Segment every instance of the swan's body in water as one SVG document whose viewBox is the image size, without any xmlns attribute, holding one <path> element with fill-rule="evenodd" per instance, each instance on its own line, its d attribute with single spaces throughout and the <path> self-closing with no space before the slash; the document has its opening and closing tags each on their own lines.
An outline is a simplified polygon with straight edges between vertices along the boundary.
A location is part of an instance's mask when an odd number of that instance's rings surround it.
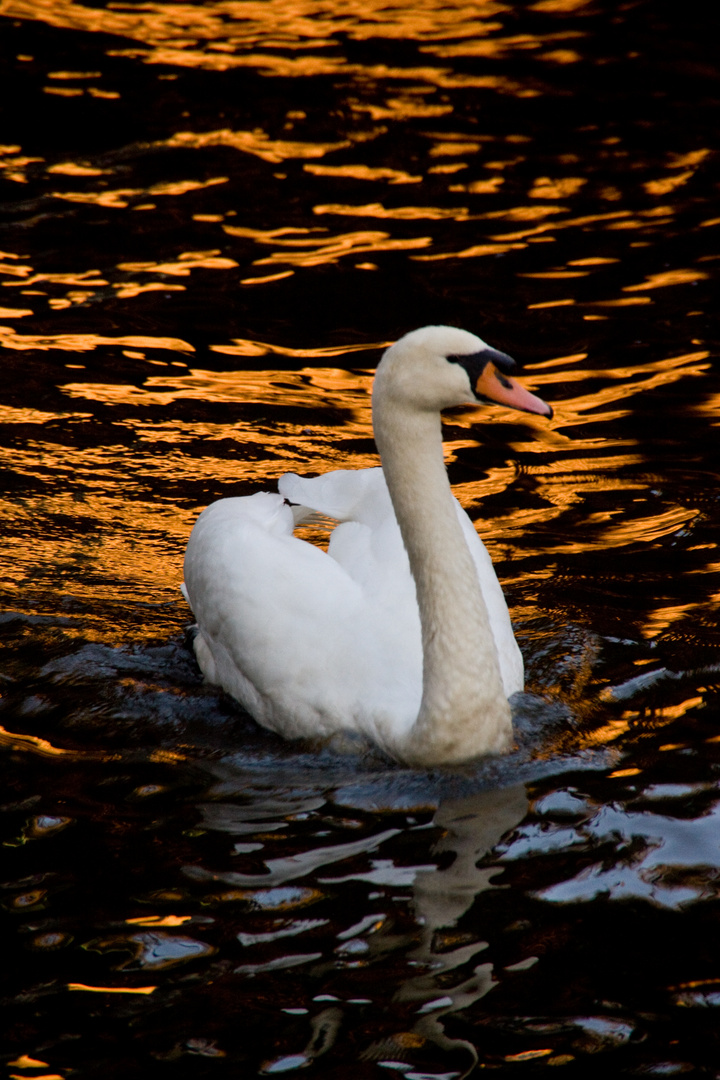
<svg viewBox="0 0 720 1080">
<path fill-rule="evenodd" d="M 514 363 L 469 332 L 436 325 L 411 332 L 386 351 L 378 367 L 373 388 L 373 426 L 383 468 L 331 472 L 308 480 L 290 473 L 279 480 L 279 492 L 218 500 L 203 511 L 191 534 L 185 558 L 185 594 L 198 621 L 195 652 L 204 676 L 234 696 L 260 724 L 287 737 L 327 737 L 344 730 L 363 733 L 401 761 L 424 766 L 457 763 L 511 747 L 512 727 L 508 696 L 523 688 L 523 666 L 502 592 L 486 549 L 450 489 L 442 453 L 440 410 L 486 398 L 549 417 L 553 410 L 506 375 Z M 315 511 L 338 519 L 327 553 L 293 535 L 293 526 Z"/>
</svg>

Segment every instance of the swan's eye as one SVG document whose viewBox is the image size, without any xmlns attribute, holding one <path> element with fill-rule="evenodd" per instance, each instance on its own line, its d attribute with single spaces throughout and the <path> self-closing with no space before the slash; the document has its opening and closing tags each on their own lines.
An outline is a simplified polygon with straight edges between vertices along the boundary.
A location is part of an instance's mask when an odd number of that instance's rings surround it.
<svg viewBox="0 0 720 1080">
<path fill-rule="evenodd" d="M 506 354 L 487 346 L 476 353 L 463 355 L 450 355 L 446 357 L 447 361 L 458 365 L 464 369 L 468 376 L 471 387 L 476 398 L 481 399 L 488 397 L 494 399 L 497 392 L 493 392 L 491 385 L 497 379 L 504 390 L 512 389 L 512 384 L 498 368 L 509 374 L 516 366 L 515 361 Z"/>
</svg>

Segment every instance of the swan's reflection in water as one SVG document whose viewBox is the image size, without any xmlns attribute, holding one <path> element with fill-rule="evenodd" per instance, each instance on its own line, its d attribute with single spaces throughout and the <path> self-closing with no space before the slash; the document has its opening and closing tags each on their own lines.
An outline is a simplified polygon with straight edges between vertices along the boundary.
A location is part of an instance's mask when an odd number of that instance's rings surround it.
<svg viewBox="0 0 720 1080">
<path fill-rule="evenodd" d="M 421 1038 L 433 1042 L 442 1052 L 466 1051 L 470 1058 L 463 1076 L 468 1074 L 478 1062 L 477 1050 L 470 1041 L 447 1037 L 442 1020 L 447 1015 L 471 1006 L 489 992 L 496 983 L 492 963 L 477 960 L 490 944 L 480 939 L 452 948 L 452 930 L 482 892 L 504 887 L 493 883 L 499 867 L 478 865 L 506 835 L 522 821 L 528 811 L 528 798 L 524 783 L 499 790 L 488 790 L 442 804 L 435 813 L 434 824 L 443 828 L 444 834 L 434 847 L 434 855 L 455 854 L 454 861 L 447 867 L 419 871 L 412 888 L 417 917 L 422 927 L 421 944 L 409 957 L 423 969 L 421 973 L 403 983 L 396 994 L 396 1001 L 416 1003 L 418 1019 L 412 1030 Z M 369 1048 L 363 1056 L 376 1059 L 389 1049 L 386 1042 Z M 470 964 L 473 972 L 468 976 L 464 973 Z M 459 976 L 454 980 L 451 973 L 456 971 Z M 457 935 L 463 941 L 468 935 Z"/>
<path fill-rule="evenodd" d="M 469 908 L 478 894 L 490 888 L 496 888 L 491 879 L 499 872 L 496 867 L 478 867 L 478 862 L 495 847 L 508 832 L 521 822 L 527 812 L 529 803 L 525 783 L 498 790 L 488 790 L 459 799 L 447 801 L 438 808 L 433 821 L 447 831 L 435 846 L 435 853 L 453 852 L 456 858 L 448 868 L 418 872 L 414 886 L 416 909 L 424 925 L 422 954 L 432 954 L 432 939 L 436 930 L 453 926 Z"/>
<path fill-rule="evenodd" d="M 418 853 L 426 865 L 439 858 L 440 866 L 427 866 L 413 871 L 412 894 L 415 933 L 402 936 L 391 913 L 365 917 L 360 923 L 335 935 L 341 944 L 333 952 L 343 955 L 346 945 L 355 946 L 360 965 L 353 964 L 353 948 L 338 964 L 355 987 L 370 967 L 377 979 L 361 984 L 375 996 L 375 1002 L 348 994 L 345 1005 L 335 994 L 316 994 L 309 1016 L 309 1040 L 303 1048 L 264 1063 L 262 1073 L 286 1072 L 303 1067 L 330 1049 L 356 1019 L 352 1010 L 362 1001 L 379 1006 L 385 998 L 384 1035 L 360 1050 L 361 1060 L 407 1071 L 415 1055 L 440 1057 L 446 1067 L 452 1062 L 452 1077 L 466 1076 L 478 1062 L 478 1052 L 472 1042 L 446 1034 L 444 1021 L 449 1015 L 474 1005 L 498 983 L 492 965 L 482 958 L 490 943 L 483 939 L 483 927 L 457 929 L 457 924 L 483 892 L 504 887 L 494 883 L 498 865 L 480 865 L 497 844 L 523 820 L 529 807 L 524 783 L 505 788 L 487 790 L 440 804 L 426 834 L 433 845 Z M 397 980 L 397 968 L 388 968 L 388 960 L 400 948 L 407 949 L 401 971 L 417 970 L 388 993 L 387 979 Z M 362 848 L 368 853 L 396 835 L 394 830 L 384 830 L 370 844 L 367 840 L 347 845 L 347 855 Z M 287 879 L 290 861 L 269 867 L 274 880 Z M 377 882 L 379 870 L 355 877 Z M 340 850 L 327 848 L 328 861 L 337 861 Z M 336 900 L 333 905 L 338 922 L 343 917 Z M 320 881 L 350 881 L 349 877 L 324 878 Z M 351 1040 L 362 1044 L 362 1034 L 358 1029 Z M 240 884 L 240 877 L 233 876 L 233 884 Z"/>
</svg>

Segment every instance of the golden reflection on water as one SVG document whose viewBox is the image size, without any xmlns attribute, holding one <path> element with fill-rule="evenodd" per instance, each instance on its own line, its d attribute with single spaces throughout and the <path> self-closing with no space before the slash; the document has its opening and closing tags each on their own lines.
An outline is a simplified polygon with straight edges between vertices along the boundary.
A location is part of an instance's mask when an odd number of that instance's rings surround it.
<svg viewBox="0 0 720 1080">
<path fill-rule="evenodd" d="M 486 256 L 495 256 L 515 249 L 519 249 L 525 246 L 520 244 L 476 244 L 462 250 L 433 255 L 421 256 L 410 256 L 417 261 L 439 261 L 458 258 L 476 258 Z"/>
<path fill-rule="evenodd" d="M 337 447 L 337 411 L 342 409 L 344 435 L 360 438 L 371 437 L 369 389 L 373 376 L 323 368 L 299 371 L 215 373 L 201 370 L 178 376 L 150 376 L 142 388 L 120 384 L 68 383 L 60 388 L 69 398 L 103 404 L 133 406 L 140 414 L 116 421 L 118 429 L 133 432 L 133 450 L 123 440 L 97 448 L 64 446 L 42 440 L 43 424 L 49 419 L 94 423 L 93 416 L 80 412 L 53 415 L 31 410 L 12 410 L 8 419 L 37 425 L 39 438 L 0 452 L 0 462 L 40 485 L 52 476 L 52 493 L 3 502 L 9 571 L 7 586 L 22 598 L 28 589 L 27 572 L 32 572 L 32 588 L 42 588 L 43 581 L 91 604 L 130 602 L 152 595 L 155 602 L 177 601 L 184 547 L 197 513 L 213 496 L 202 497 L 200 506 L 189 506 L 164 493 L 159 500 L 151 490 L 215 490 L 225 484 L 235 494 L 238 484 L 273 487 L 279 474 L 296 469 L 311 473 L 348 465 L 347 452 Z M 252 424 L 212 423 L 150 417 L 144 422 L 141 409 L 150 406 L 169 407 L 176 401 L 286 405 L 293 419 Z M 326 430 L 317 430 L 317 417 L 313 414 L 312 429 L 303 430 L 302 410 L 319 406 L 333 410 Z M 223 444 L 230 438 L 239 456 L 191 453 L 195 445 Z M 354 454 L 353 467 L 375 466 L 379 461 L 373 453 Z M 77 532 L 65 525 L 69 512 L 78 518 Z M 247 343 L 256 356 L 267 347 L 259 343 Z"/>
<path fill-rule="evenodd" d="M 26 497 L 21 505 L 4 503 L 2 507 L 6 538 L 4 546 L 10 570 L 4 583 L 11 607 L 44 609 L 44 592 L 64 595 L 85 604 L 90 622 L 87 633 L 92 636 L 92 612 L 96 610 L 100 632 L 107 630 L 103 608 L 127 610 L 151 597 L 155 606 L 179 600 L 177 591 L 182 575 L 182 552 L 196 514 L 176 505 L 133 498 L 138 488 L 137 474 L 147 464 L 138 459 L 128 461 L 121 452 L 114 463 L 111 455 L 90 453 L 58 454 L 56 446 L 31 446 L 26 454 L 13 458 L 14 467 L 25 466 L 27 476 L 43 482 L 51 473 L 63 490 L 57 497 Z M 92 493 L 116 485 L 121 466 L 130 472 L 126 490 L 114 496 Z M 68 490 L 74 493 L 74 504 L 68 500 Z"/>
<path fill-rule="evenodd" d="M 538 0 L 532 11 L 549 16 L 540 34 L 512 33 L 513 7 L 495 0 L 446 4 L 438 0 L 290 0 L 281 4 L 247 0 L 90 6 L 70 0 L 0 0 L 0 14 L 59 27 L 115 35 L 111 55 L 180 68 L 248 68 L 265 77 L 329 77 L 344 85 L 345 126 L 314 138 L 305 111 L 290 108 L 278 130 L 218 128 L 194 131 L 191 119 L 147 148 L 196 153 L 199 166 L 172 180 L 132 185 L 121 169 L 85 159 L 46 163 L 14 144 L 0 147 L 2 177 L 20 185 L 36 173 L 52 181 L 47 193 L 66 214 L 100 206 L 110 217 L 172 205 L 189 230 L 202 228 L 203 239 L 186 243 L 189 250 L 83 270 L 65 266 L 37 269 L 17 251 L 0 253 L 0 278 L 16 306 L 0 306 L 0 320 L 30 319 L 35 302 L 46 316 L 104 297 L 129 303 L 150 293 L 186 291 L 201 271 L 221 275 L 224 286 L 264 286 L 349 259 L 358 272 L 376 269 L 386 254 L 403 253 L 423 273 L 451 260 L 487 259 L 545 244 L 548 258 L 517 267 L 529 312 L 578 307 L 587 321 L 619 319 L 657 303 L 655 290 L 706 281 L 709 273 L 684 263 L 623 276 L 621 258 L 606 254 L 610 238 L 617 245 L 648 245 L 675 223 L 679 199 L 711 151 L 660 154 L 651 171 L 632 180 L 647 205 L 625 209 L 621 178 L 598 189 L 576 154 L 533 164 L 533 139 L 523 132 L 483 133 L 454 114 L 452 91 L 472 87 L 522 98 L 544 93 L 539 75 L 511 77 L 493 61 L 532 57 L 549 67 L 578 63 L 585 48 L 585 23 L 554 23 L 556 13 L 585 12 L 586 0 Z M 11 350 L 86 353 L 116 346 L 131 358 L 165 368 L 136 387 L 69 374 L 60 387 L 69 411 L 7 407 L 0 419 L 32 430 L 22 446 L 3 453 L 5 462 L 45 492 L 3 504 L 17 596 L 44 584 L 25 575 L 43 565 L 46 578 L 91 601 L 176 597 L 184 543 L 198 509 L 213 497 L 273 486 L 279 473 L 375 465 L 369 407 L 370 371 L 306 366 L 297 371 L 213 372 L 184 364 L 195 348 L 183 338 L 134 334 L 26 333 L 1 325 L 0 344 Z M 706 373 L 710 354 L 696 341 L 697 351 L 645 363 L 585 370 L 585 351 L 527 366 L 527 383 L 546 390 L 556 412 L 553 422 L 516 418 L 508 447 L 524 464 L 498 463 L 455 489 L 463 504 L 478 515 L 492 551 L 514 558 L 512 573 L 522 579 L 524 559 L 652 543 L 695 520 L 694 507 L 653 503 L 646 497 L 654 482 L 628 424 L 610 430 L 632 412 L 636 395 Z M 230 165 L 208 171 L 203 154 L 220 147 L 241 171 L 248 155 L 258 170 L 296 163 L 317 227 L 283 213 L 257 224 L 227 207 Z M 279 356 L 322 363 L 387 344 L 302 349 L 218 334 L 208 349 L 221 357 Z M 104 98 L 110 111 L 119 94 L 102 71 L 59 69 L 46 74 L 46 94 Z M 347 61 L 346 42 L 374 39 L 416 44 L 406 64 Z M 420 151 L 409 159 L 368 161 L 365 147 L 412 120 Z M 98 410 L 111 428 L 105 447 L 60 445 L 49 436 L 51 423 L 71 431 L 96 424 Z M 452 416 L 445 451 L 448 462 L 478 452 L 474 416 Z M 650 614 L 646 633 L 651 637 L 688 614 L 685 608 L 666 606 Z M 512 512 L 503 497 L 520 479 L 533 481 L 535 498 Z M 360 228 L 336 232 L 319 224 L 332 218 L 365 219 Z M 555 262 L 561 232 L 585 239 Z M 628 155 L 618 136 L 602 139 L 607 157 Z M 491 408 L 482 416 L 490 434 L 508 415 Z M 720 407 L 714 397 L 696 411 L 716 424 Z M 617 493 L 618 509 L 592 502 L 597 492 Z M 176 357 L 174 370 L 155 357 L 165 351 Z M 720 217 L 706 217 L 701 227 L 720 225 Z"/>
<path fill-rule="evenodd" d="M 116 265 L 118 269 L 134 273 L 145 273 L 150 272 L 172 276 L 189 276 L 192 270 L 197 268 L 210 269 L 229 269 L 239 266 L 235 260 L 222 256 L 219 248 L 206 251 L 190 251 L 181 253 L 176 260 L 157 263 L 149 261 L 120 263 Z"/>
<path fill-rule="evenodd" d="M 647 290 L 674 285 L 690 283 L 707 279 L 709 275 L 704 272 L 687 269 L 676 269 L 649 275 L 645 281 L 637 284 L 624 286 L 622 291 L 629 292 L 643 290 Z"/>
<path fill-rule="evenodd" d="M 196 149 L 215 146 L 227 146 L 252 155 L 271 164 L 279 164 L 287 160 L 322 157 L 330 152 L 342 149 L 352 144 L 349 140 L 344 140 L 326 143 L 293 141 L 285 139 L 271 139 L 261 130 L 247 131 L 233 131 L 229 129 L 223 129 L 210 132 L 197 133 L 184 131 L 177 133 L 157 146 L 177 147 Z"/>
<path fill-rule="evenodd" d="M 155 291 L 178 292 L 186 287 L 171 278 L 187 277 L 193 269 L 224 271 L 239 269 L 238 284 L 257 287 L 339 260 L 401 251 L 418 263 L 486 258 L 521 250 L 531 243 L 554 243 L 559 230 L 625 230 L 649 238 L 674 219 L 675 208 L 667 203 L 633 212 L 624 208 L 577 216 L 570 205 L 587 184 L 584 176 L 536 177 L 525 190 L 529 201 L 498 209 L 489 209 L 488 197 L 498 195 L 510 171 L 526 157 L 500 147 L 528 141 L 528 137 L 512 134 L 502 137 L 430 130 L 420 133 L 428 142 L 426 157 L 413 162 L 414 171 L 356 161 L 339 164 L 309 160 L 357 147 L 387 131 L 387 127 L 377 126 L 331 141 L 270 138 L 263 130 L 235 131 L 228 128 L 204 132 L 180 131 L 153 146 L 201 151 L 222 145 L 273 164 L 304 158 L 303 170 L 319 181 L 363 181 L 393 185 L 416 185 L 439 170 L 450 170 L 448 178 L 476 164 L 494 174 L 448 183 L 448 191 L 465 195 L 462 207 L 423 205 L 386 206 L 383 202 L 316 201 L 312 212 L 317 216 L 354 217 L 388 221 L 389 231 L 362 229 L 334 234 L 325 230 L 283 226 L 263 230 L 228 223 L 235 210 L 213 215 L 196 213 L 197 203 L 188 202 L 188 222 L 201 221 L 221 227 L 225 246 L 150 262 L 125 262 L 99 270 L 37 272 L 15 252 L 4 252 L 0 266 L 3 288 L 18 288 L 24 296 L 46 294 L 28 287 L 39 284 L 49 290 L 47 304 L 53 311 L 85 304 L 95 290 L 111 288 L 118 300 L 128 301 Z M 587 321 L 607 319 L 611 310 L 652 305 L 654 289 L 707 280 L 707 272 L 685 266 L 647 275 L 645 281 L 613 284 L 622 295 L 607 295 L 602 289 L 602 267 L 619 262 L 616 258 L 592 255 L 563 264 L 519 271 L 520 277 L 540 282 L 597 280 L 597 295 L 542 296 L 526 305 L 532 311 L 579 304 L 588 310 L 582 317 Z M 142 200 L 197 196 L 228 181 L 228 176 L 160 182 L 146 187 L 110 187 L 106 175 L 114 170 L 67 160 L 47 167 L 52 177 L 74 179 L 73 191 L 55 187 L 50 194 L 61 203 L 88 204 L 119 212 L 154 209 L 157 203 Z M 19 156 L 20 146 L 6 146 L 1 164 L 7 177 L 24 180 L 24 168 L 42 159 Z M 667 169 L 692 171 L 702 166 L 706 150 L 687 155 L 668 154 Z M 395 235 L 395 222 L 425 221 L 424 236 Z M 441 240 L 434 235 L 433 222 L 459 224 L 455 235 L 444 229 Z M 3 307 L 8 319 L 27 317 L 30 307 Z M 407 90 L 413 109 L 428 86 Z M 244 240 L 271 249 L 258 259 Z M 290 110 L 288 128 L 306 118 L 306 113 Z M 378 264 L 366 260 L 355 263 L 358 270 L 375 269 Z M 468 159 L 437 166 L 437 159 L 456 156 Z M 489 148 L 506 155 L 485 160 L 482 152 Z M 474 228 L 470 244 L 466 222 L 487 222 Z M 227 236 L 240 241 L 227 253 Z M 83 78 L 89 73 L 65 72 L 63 76 Z M 439 86 L 440 73 L 434 68 L 431 81 Z M 91 21 L 107 13 L 93 9 Z M 142 275 L 144 280 L 127 279 L 129 274 Z M 720 219 L 708 219 L 703 225 L 716 224 Z M 75 10 L 72 4 L 57 11 Z M 87 182 L 81 191 L 77 180 Z"/>
<path fill-rule="evenodd" d="M 96 176 L 111 172 L 108 170 L 87 166 L 71 162 L 64 162 L 53 165 L 47 168 L 48 174 L 53 174 L 73 176 Z"/>
<path fill-rule="evenodd" d="M 62 757 L 73 760 L 81 759 L 85 760 L 90 759 L 109 761 L 115 760 L 120 756 L 116 754 L 93 751 L 80 751 L 56 746 L 44 738 L 24 733 L 13 733 L 0 725 L 0 746 L 6 747 L 16 752 L 24 752 L 34 754 L 41 757 L 54 758 Z"/>
<path fill-rule="evenodd" d="M 561 431 L 563 427 L 613 420 L 626 415 L 627 410 L 609 409 L 608 406 L 635 396 L 639 392 L 670 385 L 687 376 L 700 376 L 710 368 L 710 363 L 703 363 L 711 354 L 706 350 L 690 353 L 636 365 L 632 367 L 627 366 L 594 371 L 591 377 L 610 380 L 606 385 L 589 393 L 555 403 L 555 419 L 550 423 L 555 432 Z M 563 383 L 587 381 L 589 373 L 578 369 L 563 373 Z M 533 375 L 533 385 L 537 387 L 557 381 L 557 373 L 553 371 Z"/>
<path fill-rule="evenodd" d="M 419 183 L 423 177 L 419 175 L 414 176 L 400 170 L 386 167 L 370 167 L 362 164 L 333 166 L 325 165 L 304 165 L 304 170 L 313 174 L 321 176 L 342 177 L 371 181 L 386 180 L 392 184 Z"/>
<path fill-rule="evenodd" d="M 143 335 L 130 335 L 111 337 L 89 333 L 83 334 L 29 335 L 17 334 L 13 328 L 0 326 L 0 345 L 11 350 L 59 350 L 75 353 L 92 351 L 101 346 L 119 346 L 126 345 L 131 347 L 169 350 L 179 352 L 195 352 L 194 346 L 180 339 L 165 337 L 155 337 Z"/>
<path fill-rule="evenodd" d="M 272 480 L 285 468 L 277 462 L 298 459 L 309 473 L 326 471 L 325 461 L 343 462 L 346 450 L 332 450 L 340 427 L 343 435 L 361 439 L 372 438 L 370 395 L 373 374 L 325 368 L 307 368 L 299 371 L 223 372 L 192 370 L 186 375 L 149 376 L 142 388 L 125 384 L 69 383 L 60 388 L 68 397 L 110 405 L 153 406 L 169 407 L 175 401 L 196 401 L 206 403 L 278 406 L 298 411 L 287 423 L 274 417 L 271 425 L 228 425 L 169 420 L 160 423 L 155 416 L 145 424 L 139 417 L 129 421 L 141 441 L 180 443 L 200 437 L 211 441 L 231 438 L 240 445 L 245 442 L 261 444 L 265 452 L 272 450 L 269 460 L 245 463 L 232 459 L 186 458 L 184 469 L 176 459 L 171 466 L 179 480 L 223 477 L 252 482 Z M 316 411 L 319 406 L 329 410 L 326 423 L 313 418 L 311 435 L 303 435 L 302 410 Z M 260 355 L 261 343 L 249 342 L 235 347 L 244 355 Z M 353 456 L 353 467 L 378 464 L 376 454 Z M 313 356 L 313 350 L 277 349 L 281 353 Z M 315 350 L 320 356 L 332 355 L 336 350 Z M 307 452 L 320 442 L 315 455 Z"/>
<path fill-rule="evenodd" d="M 575 195 L 587 182 L 587 178 L 577 177 L 567 177 L 554 180 L 547 177 L 539 177 L 534 181 L 532 189 L 528 193 L 529 198 L 550 199 L 563 199 Z"/>
<path fill-rule="evenodd" d="M 279 4 L 260 3 L 255 0 L 220 0 L 200 6 L 179 3 L 131 5 L 110 4 L 107 8 L 91 8 L 70 0 L 3 0 L 0 11 L 8 17 L 38 19 L 54 26 L 118 35 L 139 42 L 146 47 L 133 53 L 149 63 L 171 63 L 224 70 L 248 61 L 289 66 L 291 74 L 304 74 L 303 67 L 312 67 L 312 72 L 334 70 L 333 57 L 318 56 L 298 57 L 295 65 L 280 55 L 248 56 L 245 50 L 264 49 L 326 50 L 340 45 L 345 36 L 358 41 L 378 37 L 426 41 L 483 36 L 501 24 L 487 22 L 490 17 L 508 10 L 507 5 L 490 0 L 444 5 L 434 0 L 419 0 L 411 6 L 400 0 L 390 3 L 380 0 L 360 4 L 355 0 L 339 0 L 319 4 L 312 0 L 293 0 Z"/>
<path fill-rule="evenodd" d="M 45 412 L 31 408 L 4 406 L 0 405 L 0 423 L 9 425 L 16 424 L 26 424 L 41 425 L 53 421 L 70 419 L 74 420 L 87 419 L 91 417 L 91 413 L 65 412 Z"/>
<path fill-rule="evenodd" d="M 333 468 L 363 468 L 379 464 L 373 449 L 370 402 L 373 371 L 308 366 L 295 371 L 215 371 L 183 368 L 148 375 L 142 384 L 69 381 L 58 387 L 79 411 L 58 412 L 6 408 L 3 419 L 30 426 L 38 433 L 0 455 L 3 464 L 41 486 L 45 493 L 3 503 L 12 587 L 22 596 L 49 583 L 88 603 L 131 603 L 151 595 L 156 602 L 177 602 L 184 545 L 198 511 L 214 497 L 274 487 L 277 477 L 288 470 L 315 475 Z M 516 452 L 537 457 L 522 468 L 537 487 L 533 505 L 487 511 L 487 501 L 510 490 L 519 476 L 514 462 L 488 468 L 481 479 L 459 483 L 455 492 L 472 515 L 479 511 L 479 529 L 493 555 L 513 558 L 513 578 L 522 577 L 522 561 L 537 554 L 547 557 L 648 543 L 688 525 L 697 515 L 695 508 L 649 502 L 644 496 L 656 479 L 645 474 L 643 454 L 626 438 L 595 440 L 587 436 L 587 422 L 622 417 L 628 410 L 614 407 L 651 388 L 705 372 L 708 352 L 700 351 L 634 366 L 588 371 L 580 367 L 584 353 L 537 363 L 524 380 L 532 389 L 544 384 L 557 412 L 552 423 L 522 415 L 522 435 L 510 443 Z M 73 426 L 96 423 L 94 414 L 83 409 L 82 402 L 109 409 L 105 419 L 118 431 L 118 445 L 68 446 L 45 440 L 43 433 L 49 421 Z M 213 347 L 220 352 L 251 357 L 276 352 L 289 357 L 315 359 L 381 348 L 385 344 L 300 350 L 248 339 Z M 477 412 L 453 413 L 446 432 L 445 454 L 449 463 L 468 451 L 484 458 L 474 429 L 481 416 Z M 651 611 L 645 634 L 651 637 L 687 613 L 692 605 Z M 615 509 L 597 510 L 591 496 L 598 492 L 637 492 L 631 513 L 626 498 Z M 110 340 L 134 347 L 188 349 L 186 343 L 134 336 Z M 571 511 L 574 519 L 559 543 L 549 543 L 542 531 Z M 483 409 L 481 422 L 489 428 L 507 421 L 507 410 Z M 217 420 L 192 418 L 193 402 L 216 407 Z M 255 408 L 246 419 L 223 419 L 227 406 Z M 94 349 L 108 342 L 90 335 L 71 348 Z M 574 383 L 581 392 L 558 401 L 551 388 L 560 384 L 566 393 Z M 40 347 L 72 347 L 61 339 Z M 68 527 L 68 513 L 77 518 L 77 530 Z M 318 541 L 322 531 L 315 529 L 306 535 Z M 528 538 L 538 535 L 537 551 Z"/>
<path fill-rule="evenodd" d="M 264 258 L 252 260 L 252 265 L 259 266 L 288 263 L 302 268 L 335 263 L 343 256 L 372 252 L 399 250 L 413 250 L 429 246 L 432 242 L 432 237 L 418 237 L 394 240 L 388 232 L 365 230 L 329 235 L 324 228 L 306 229 L 283 228 L 264 231 L 251 228 L 224 225 L 223 229 L 228 235 L 252 239 L 257 243 L 274 245 L 281 249 Z"/>
<path fill-rule="evenodd" d="M 571 218 L 566 218 L 560 221 L 556 220 L 527 228 L 502 234 L 495 234 L 489 238 L 496 240 L 518 240 L 533 236 L 537 236 L 552 230 L 582 227 L 603 222 L 614 222 L 621 218 L 630 217 L 630 211 L 614 211 Z M 564 212 L 564 207 L 538 207 L 534 215 L 526 212 L 519 219 L 530 219 L 534 216 L 544 216 L 549 213 L 560 214 Z M 512 220 L 512 215 L 503 212 L 503 218 Z"/>
<path fill-rule="evenodd" d="M 544 35 L 519 34 L 506 37 L 495 37 L 491 39 L 466 41 L 459 44 L 424 46 L 422 51 L 430 52 L 440 57 L 477 56 L 503 58 L 517 51 L 524 51 L 540 49 L 548 43 L 571 39 L 581 39 L 586 36 L 580 31 L 565 31 L 554 34 Z M 567 50 L 561 62 L 573 62 L 578 54 Z M 487 32 L 502 28 L 502 23 L 494 23 L 486 27 Z M 556 54 L 553 59 L 558 60 Z"/>
<path fill-rule="evenodd" d="M 464 221 L 468 219 L 468 207 L 450 208 L 443 208 L 424 206 L 415 207 L 411 206 L 392 208 L 386 208 L 380 203 L 376 202 L 362 205 L 350 205 L 337 203 L 327 204 L 321 204 L 313 207 L 313 213 L 317 215 L 328 214 L 342 216 L 356 216 L 385 219 L 404 220 L 447 220 Z M 495 244 L 492 249 L 497 252 L 499 248 Z"/>
<path fill-rule="evenodd" d="M 209 348 L 214 351 L 231 355 L 254 356 L 266 355 L 272 353 L 300 358 L 320 358 L 345 355 L 356 352 L 375 351 L 386 348 L 393 342 L 388 341 L 348 346 L 332 346 L 316 348 L 295 348 L 246 339 L 233 339 L 233 345 L 227 346 L 216 345 Z M 339 376 L 351 376 L 348 372 L 338 371 Z M 269 372 L 265 375 L 270 378 L 273 373 Z M 309 369 L 315 373 L 318 369 Z"/>
<path fill-rule="evenodd" d="M 272 265 L 279 262 L 308 267 L 335 263 L 340 257 L 371 252 L 413 250 L 430 246 L 433 238 L 427 236 L 402 239 L 393 239 L 389 233 L 380 231 L 358 230 L 358 231 L 330 236 L 312 242 L 313 250 L 290 252 L 286 250 L 275 252 L 264 258 L 254 260 L 254 265 Z M 309 241 L 286 241 L 284 246 L 306 245 Z"/>
<path fill-rule="evenodd" d="M 149 995 L 153 993 L 158 989 L 157 985 L 138 987 L 132 987 L 102 986 L 71 982 L 67 984 L 67 989 L 71 991 L 82 991 L 94 993 L 111 994 L 124 994 Z M 37 1080 L 42 1080 L 42 1078 L 37 1078 Z"/>
<path fill-rule="evenodd" d="M 98 205 L 108 208 L 123 209 L 129 207 L 131 198 L 141 196 L 151 195 L 156 196 L 176 196 L 199 190 L 228 182 L 229 177 L 216 177 L 203 182 L 190 180 L 171 183 L 160 183 L 145 189 L 122 188 L 117 190 L 93 192 L 69 192 L 53 191 L 49 196 L 60 200 Z"/>
</svg>

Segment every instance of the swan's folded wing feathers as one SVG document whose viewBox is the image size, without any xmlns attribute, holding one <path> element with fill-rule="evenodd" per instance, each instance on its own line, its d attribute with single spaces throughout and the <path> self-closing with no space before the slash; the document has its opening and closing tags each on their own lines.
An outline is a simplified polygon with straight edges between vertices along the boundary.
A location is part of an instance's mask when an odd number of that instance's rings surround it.
<svg viewBox="0 0 720 1080">
<path fill-rule="evenodd" d="M 198 519 L 185 557 L 185 586 L 202 633 L 212 648 L 214 642 L 223 640 L 238 667 L 255 683 L 251 668 L 263 683 L 281 674 L 277 669 L 318 665 L 312 658 L 313 647 L 341 632 L 350 623 L 361 601 L 361 590 L 342 567 L 321 550 L 292 535 L 293 515 L 280 495 L 271 495 L 274 504 L 258 505 L 256 497 L 216 502 Z"/>
<path fill-rule="evenodd" d="M 356 728 L 378 739 L 380 718 L 394 716 L 394 722 L 409 727 L 419 708 L 422 665 L 419 620 L 414 606 L 396 602 L 397 595 L 408 583 L 385 578 L 388 587 L 383 594 L 355 579 L 341 562 L 292 534 L 292 512 L 279 494 L 263 505 L 255 496 L 213 504 L 197 523 L 186 553 L 185 584 L 200 630 L 196 640 L 196 654 L 204 675 L 237 698 L 260 722 L 290 737 L 327 734 L 343 728 Z M 369 527 L 351 522 L 341 525 L 338 543 L 350 565 L 368 553 L 373 534 Z"/>
<path fill-rule="evenodd" d="M 309 507 L 300 504 L 288 502 L 292 514 L 294 526 L 302 524 L 307 524 L 315 522 L 317 515 L 316 511 Z"/>
<path fill-rule="evenodd" d="M 394 514 L 381 468 L 358 470 L 335 470 L 313 478 L 301 477 L 291 473 L 282 476 L 278 483 L 279 491 L 292 503 L 302 504 L 339 521 L 358 521 L 373 526 L 389 514 Z"/>
</svg>

